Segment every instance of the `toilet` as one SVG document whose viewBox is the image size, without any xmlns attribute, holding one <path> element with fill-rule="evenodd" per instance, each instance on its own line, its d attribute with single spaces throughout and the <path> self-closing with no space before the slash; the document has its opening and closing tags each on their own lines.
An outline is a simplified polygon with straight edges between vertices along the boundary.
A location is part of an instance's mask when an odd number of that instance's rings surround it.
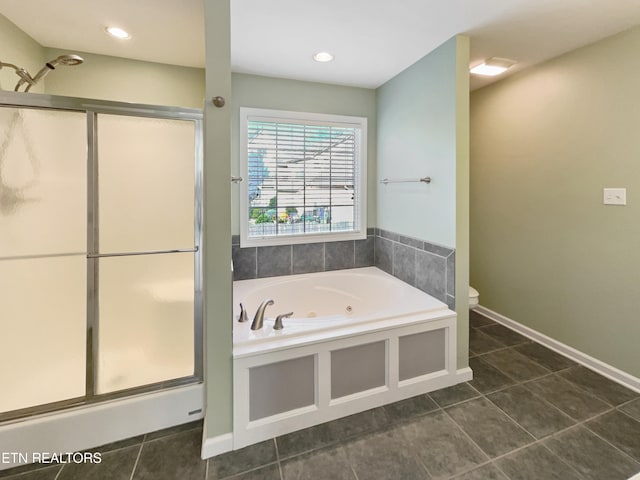
<svg viewBox="0 0 640 480">
<path fill-rule="evenodd" d="M 477 307 L 479 304 L 479 294 L 477 290 L 470 286 L 469 287 L 469 309 L 473 309 Z"/>
</svg>

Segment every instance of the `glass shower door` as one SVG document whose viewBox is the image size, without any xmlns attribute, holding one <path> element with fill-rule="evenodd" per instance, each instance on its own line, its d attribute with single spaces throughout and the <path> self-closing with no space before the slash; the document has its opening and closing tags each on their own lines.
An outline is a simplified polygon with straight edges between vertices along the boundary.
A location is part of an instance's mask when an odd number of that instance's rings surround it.
<svg viewBox="0 0 640 480">
<path fill-rule="evenodd" d="M 3 388 L 0 397 L 0 414 L 61 402 L 70 402 L 85 396 L 86 330 L 86 288 L 87 184 L 86 117 L 84 113 L 23 108 L 0 107 L 0 376 Z"/>
<path fill-rule="evenodd" d="M 94 260 L 98 302 L 97 364 L 95 386 L 96 394 L 105 394 L 195 375 L 194 328 L 196 238 L 194 232 L 196 126 L 194 121 L 99 114 L 96 118 L 97 128 L 97 194 L 94 207 L 97 213 Z"/>
</svg>

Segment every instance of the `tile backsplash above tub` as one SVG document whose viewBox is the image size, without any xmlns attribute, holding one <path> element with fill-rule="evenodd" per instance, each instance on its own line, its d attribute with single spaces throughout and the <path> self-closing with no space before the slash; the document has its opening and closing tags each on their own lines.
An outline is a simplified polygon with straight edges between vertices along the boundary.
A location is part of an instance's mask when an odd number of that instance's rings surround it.
<svg viewBox="0 0 640 480">
<path fill-rule="evenodd" d="M 375 240 L 375 233 L 373 228 L 367 230 L 367 239 L 359 240 L 261 247 L 240 248 L 238 236 L 232 236 L 232 250 L 234 269 L 234 280 L 240 280 L 325 271 L 371 266 L 375 264 L 374 248 Z"/>
<path fill-rule="evenodd" d="M 234 269 L 233 280 L 240 280 L 373 266 L 374 265 L 390 274 L 448 304 L 451 309 L 455 308 L 455 250 L 381 229 L 368 228 L 366 239 L 361 240 L 260 247 L 241 248 L 239 244 L 239 236 L 232 236 L 232 250 Z"/>
</svg>

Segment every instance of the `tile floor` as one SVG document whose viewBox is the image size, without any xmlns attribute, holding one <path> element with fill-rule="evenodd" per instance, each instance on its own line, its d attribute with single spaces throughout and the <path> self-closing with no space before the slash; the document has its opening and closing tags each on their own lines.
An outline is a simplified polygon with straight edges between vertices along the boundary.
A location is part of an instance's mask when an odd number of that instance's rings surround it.
<svg viewBox="0 0 640 480">
<path fill-rule="evenodd" d="M 470 337 L 470 364 L 475 373 L 473 381 L 286 435 L 204 461 L 200 460 L 201 424 L 197 423 L 139 437 L 103 447 L 103 463 L 96 465 L 66 465 L 22 472 L 0 472 L 4 480 L 69 480 L 73 479 L 144 480 L 291 480 L 368 480 L 454 479 L 463 480 L 576 480 L 580 479 L 625 480 L 640 471 L 640 395 L 602 377 L 579 365 L 472 311 Z"/>
</svg>

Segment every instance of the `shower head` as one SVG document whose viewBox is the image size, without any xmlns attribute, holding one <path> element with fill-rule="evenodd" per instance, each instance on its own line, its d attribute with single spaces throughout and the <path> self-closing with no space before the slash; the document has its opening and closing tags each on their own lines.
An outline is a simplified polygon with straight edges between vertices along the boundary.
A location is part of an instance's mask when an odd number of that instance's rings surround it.
<svg viewBox="0 0 640 480">
<path fill-rule="evenodd" d="M 83 58 L 74 54 L 67 54 L 56 57 L 57 58 L 45 63 L 45 66 L 33 77 L 23 68 L 21 68 L 13 64 L 2 62 L 0 60 L 0 70 L 4 67 L 13 68 L 20 79 L 16 85 L 14 91 L 18 91 L 24 84 L 28 84 L 24 91 L 24 92 L 28 92 L 32 86 L 36 84 L 58 65 L 69 66 L 75 66 L 84 62 Z"/>
<path fill-rule="evenodd" d="M 71 54 L 62 55 L 53 60 L 49 61 L 46 65 L 54 68 L 58 65 L 71 66 L 75 66 L 80 64 L 84 62 L 83 58 L 77 55 Z"/>
<path fill-rule="evenodd" d="M 47 75 L 50 71 L 55 69 L 57 65 L 70 66 L 75 66 L 83 63 L 84 59 L 78 55 L 70 54 L 62 55 L 46 63 L 44 67 L 32 78 L 28 79 L 22 78 L 15 87 L 16 92 L 22 84 L 27 83 L 29 84 L 24 91 L 29 93 L 30 88 Z"/>
</svg>

